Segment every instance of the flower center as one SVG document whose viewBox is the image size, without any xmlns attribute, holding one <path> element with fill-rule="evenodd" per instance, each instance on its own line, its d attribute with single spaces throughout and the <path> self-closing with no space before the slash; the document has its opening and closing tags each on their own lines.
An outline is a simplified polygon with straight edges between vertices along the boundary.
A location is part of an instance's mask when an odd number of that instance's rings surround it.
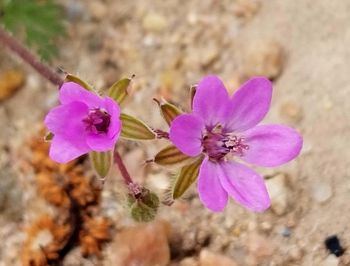
<svg viewBox="0 0 350 266">
<path fill-rule="evenodd" d="M 208 132 L 205 135 L 202 141 L 202 145 L 204 149 L 204 152 L 208 155 L 210 159 L 218 161 L 224 158 L 227 154 L 231 154 L 236 156 L 240 156 L 240 157 L 244 155 L 244 151 L 249 149 L 248 145 L 244 143 L 244 138 L 238 136 L 233 133 L 222 133 L 220 128 L 216 127 L 212 131 Z"/>
<path fill-rule="evenodd" d="M 86 130 L 88 131 L 96 134 L 107 133 L 110 123 L 111 116 L 103 109 L 97 108 L 90 110 L 88 115 L 86 118 L 82 119 L 86 126 Z"/>
</svg>

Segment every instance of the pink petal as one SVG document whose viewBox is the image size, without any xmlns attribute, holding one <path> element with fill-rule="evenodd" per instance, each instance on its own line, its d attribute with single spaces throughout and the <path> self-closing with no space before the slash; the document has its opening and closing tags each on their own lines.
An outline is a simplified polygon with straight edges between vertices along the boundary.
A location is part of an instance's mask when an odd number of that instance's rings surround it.
<svg viewBox="0 0 350 266">
<path fill-rule="evenodd" d="M 59 93 L 59 99 L 62 104 L 67 104 L 71 102 L 76 101 L 84 102 L 90 109 L 93 108 L 97 108 L 103 105 L 103 99 L 97 95 L 91 92 L 90 92 L 79 85 L 73 82 L 65 82 L 61 87 Z"/>
<path fill-rule="evenodd" d="M 61 105 L 54 108 L 50 110 L 50 112 L 46 115 L 44 123 L 50 131 L 56 135 L 60 135 L 69 136 L 73 138 L 79 137 L 80 139 L 85 133 L 85 126 L 82 120 L 88 115 L 88 106 L 81 102 L 72 102 L 65 105 Z"/>
<path fill-rule="evenodd" d="M 251 79 L 244 83 L 241 87 L 233 96 L 229 105 L 227 116 L 229 117 L 225 126 L 232 131 L 240 132 L 250 128 L 258 124 L 265 116 L 268 111 L 270 105 L 272 94 L 272 86 L 271 82 L 267 79 L 263 77 L 256 77 Z"/>
<path fill-rule="evenodd" d="M 57 136 L 55 135 L 51 143 L 49 154 L 50 158 L 55 161 L 59 163 L 66 163 L 80 156 L 89 152 L 89 147 L 83 142 L 79 143 L 75 142 L 73 143 L 61 136 Z"/>
<path fill-rule="evenodd" d="M 202 133 L 204 129 L 204 124 L 202 120 L 198 117 L 194 115 L 185 114 L 177 117 L 172 121 L 169 136 L 174 145 L 185 154 L 189 156 L 196 156 L 200 154 L 202 150 L 202 142 L 201 144 L 202 137 Z"/>
<path fill-rule="evenodd" d="M 105 134 L 98 134 L 90 133 L 87 137 L 86 139 L 87 145 L 92 149 L 90 150 L 102 152 L 105 151 L 112 150 L 119 136 L 119 132 L 111 138 L 107 137 L 109 136 Z M 121 125 L 120 121 L 119 120 L 119 129 Z"/>
<path fill-rule="evenodd" d="M 228 198 L 228 194 L 223 188 L 221 184 L 219 179 L 220 169 L 217 163 L 214 163 L 205 158 L 202 163 L 199 174 L 198 181 L 198 190 L 200 199 L 205 206 L 209 209 L 215 212 L 218 212 L 223 210 L 227 204 Z"/>
<path fill-rule="evenodd" d="M 193 101 L 193 113 L 201 117 L 205 123 L 208 128 L 210 129 L 220 123 L 221 125 L 225 120 L 226 107 L 229 102 L 229 96 L 227 91 L 224 85 L 220 79 L 214 75 L 210 75 L 202 79 L 199 84 L 196 91 Z"/>
<path fill-rule="evenodd" d="M 223 187 L 231 197 L 235 199 L 238 203 L 247 208 L 257 212 L 261 212 L 267 209 L 270 205 L 270 200 L 263 178 L 251 169 L 241 164 L 235 162 L 229 161 L 231 162 L 224 162 L 220 163 L 221 170 L 220 179 L 221 183 Z"/>
<path fill-rule="evenodd" d="M 270 167 L 278 166 L 287 162 L 295 158 L 300 153 L 303 143 L 301 135 L 293 129 L 286 126 L 278 125 L 262 125 L 253 128 L 243 133 L 243 136 L 247 145 L 249 145 L 249 149 L 244 152 L 243 161 L 261 166 Z"/>
<path fill-rule="evenodd" d="M 109 97 L 105 97 L 104 100 L 104 107 L 107 111 L 110 116 L 111 116 L 111 120 L 107 135 L 110 138 L 115 138 L 116 134 L 118 137 L 121 129 L 120 112 L 120 108 L 117 104 L 113 99 Z"/>
</svg>

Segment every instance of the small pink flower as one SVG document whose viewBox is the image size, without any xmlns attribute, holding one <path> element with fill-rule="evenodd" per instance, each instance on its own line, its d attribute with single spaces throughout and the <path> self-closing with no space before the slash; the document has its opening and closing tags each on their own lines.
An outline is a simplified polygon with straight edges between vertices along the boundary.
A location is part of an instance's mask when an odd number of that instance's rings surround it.
<svg viewBox="0 0 350 266">
<path fill-rule="evenodd" d="M 200 168 L 198 180 L 198 188 L 200 199 L 205 206 L 213 211 L 222 211 L 225 207 L 230 196 L 243 206 L 258 212 L 265 211 L 270 205 L 270 199 L 262 177 L 248 167 L 229 158 L 238 158 L 250 164 L 267 167 L 279 166 L 295 158 L 299 153 L 302 147 L 302 138 L 294 129 L 280 125 L 257 125 L 264 117 L 269 109 L 272 93 L 272 86 L 270 81 L 262 77 L 255 77 L 244 83 L 234 95 L 230 97 L 221 80 L 215 76 L 206 76 L 199 84 L 193 100 L 193 110 L 191 114 L 180 115 L 172 122 L 170 130 L 170 140 L 186 155 L 194 157 L 204 153 L 205 157 Z"/>
<path fill-rule="evenodd" d="M 120 114 L 120 109 L 114 100 L 108 97 L 101 97 L 86 90 L 76 83 L 68 82 L 62 85 L 59 92 L 59 98 L 61 105 L 54 108 L 48 113 L 45 119 L 45 124 L 50 131 L 54 134 L 50 149 L 50 157 L 55 161 L 61 163 L 65 163 L 91 151 L 97 151 L 99 152 L 112 150 L 119 136 L 121 128 L 121 122 L 119 118 Z"/>
</svg>

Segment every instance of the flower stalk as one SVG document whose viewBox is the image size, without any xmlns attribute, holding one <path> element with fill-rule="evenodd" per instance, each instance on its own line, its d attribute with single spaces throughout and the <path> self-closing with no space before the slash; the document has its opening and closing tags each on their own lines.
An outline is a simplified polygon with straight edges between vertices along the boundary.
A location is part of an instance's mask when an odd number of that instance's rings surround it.
<svg viewBox="0 0 350 266">
<path fill-rule="evenodd" d="M 4 44 L 5 46 L 20 57 L 24 61 L 33 67 L 40 75 L 44 77 L 51 82 L 51 83 L 60 87 L 64 82 L 63 78 L 49 67 L 49 66 L 40 61 L 35 55 L 30 52 L 30 50 L 25 47 L 12 36 L 1 27 L 0 28 L 0 43 Z"/>
<path fill-rule="evenodd" d="M 128 188 L 132 187 L 129 185 L 132 185 L 134 183 L 120 155 L 118 151 L 116 149 L 114 152 L 114 161 L 118 167 L 120 171 L 122 176 L 125 183 L 128 187 Z"/>
</svg>

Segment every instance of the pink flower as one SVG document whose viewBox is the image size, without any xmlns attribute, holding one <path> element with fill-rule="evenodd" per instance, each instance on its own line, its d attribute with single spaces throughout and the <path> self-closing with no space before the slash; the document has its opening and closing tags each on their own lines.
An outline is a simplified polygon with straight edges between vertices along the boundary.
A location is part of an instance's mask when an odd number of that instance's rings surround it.
<svg viewBox="0 0 350 266">
<path fill-rule="evenodd" d="M 91 151 L 97 151 L 99 152 L 112 150 L 119 136 L 121 128 L 121 123 L 119 117 L 120 113 L 120 109 L 114 100 L 108 97 L 101 97 L 86 90 L 76 83 L 68 82 L 62 85 L 59 92 L 59 98 L 61 105 L 54 108 L 48 113 L 45 119 L 45 124 L 50 131 L 54 134 L 50 149 L 50 157 L 55 161 L 61 163 L 65 163 Z"/>
<path fill-rule="evenodd" d="M 230 98 L 221 80 L 215 76 L 206 76 L 199 84 L 193 100 L 193 110 L 191 114 L 184 114 L 179 116 L 172 122 L 170 130 L 170 139 L 178 149 L 188 156 L 196 157 L 202 153 L 206 155 L 201 165 L 198 178 L 198 186 L 199 196 L 203 204 L 212 211 L 222 211 L 226 205 L 229 196 L 245 207 L 258 212 L 265 211 L 270 205 L 270 199 L 262 177 L 250 168 L 232 159 L 240 159 L 247 163 L 267 167 L 279 166 L 295 158 L 299 153 L 302 147 L 302 138 L 294 129 L 280 125 L 257 125 L 264 117 L 269 109 L 272 93 L 272 85 L 268 79 L 261 77 L 255 77 L 244 83 L 238 91 Z"/>
</svg>

